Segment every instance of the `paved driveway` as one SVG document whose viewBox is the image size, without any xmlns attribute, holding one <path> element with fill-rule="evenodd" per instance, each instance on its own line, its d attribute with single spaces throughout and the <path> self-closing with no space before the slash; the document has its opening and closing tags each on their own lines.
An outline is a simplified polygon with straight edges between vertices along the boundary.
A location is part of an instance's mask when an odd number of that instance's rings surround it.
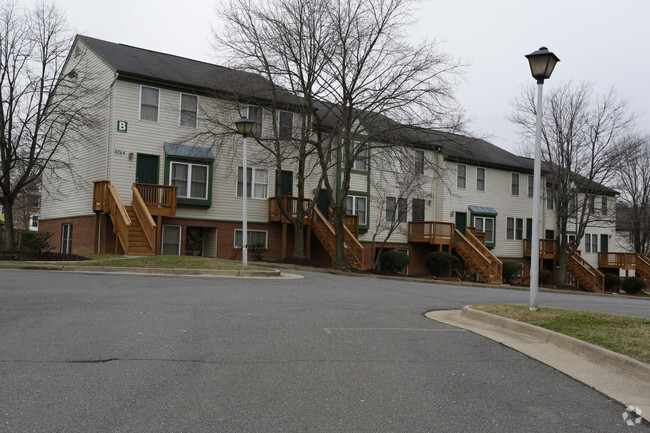
<svg viewBox="0 0 650 433">
<path fill-rule="evenodd" d="M 536 361 L 482 337 L 426 319 L 423 314 L 432 309 L 457 309 L 467 304 L 485 302 L 527 302 L 527 292 L 404 282 L 306 273 L 303 280 L 261 280 L 94 274 L 1 270 L 0 279 L 0 432 L 577 432 L 650 432 L 647 423 L 628 428 L 623 421 L 624 406 Z M 649 316 L 650 303 L 617 297 L 541 294 L 540 304 Z"/>
</svg>

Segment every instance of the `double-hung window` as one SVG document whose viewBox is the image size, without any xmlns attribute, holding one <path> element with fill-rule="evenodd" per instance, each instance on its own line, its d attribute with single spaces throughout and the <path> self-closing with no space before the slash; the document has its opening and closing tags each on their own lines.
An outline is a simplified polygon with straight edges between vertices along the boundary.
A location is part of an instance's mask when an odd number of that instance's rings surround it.
<svg viewBox="0 0 650 433">
<path fill-rule="evenodd" d="M 608 212 L 608 200 L 606 196 L 603 196 L 601 199 L 601 214 L 602 216 L 606 216 Z"/>
<path fill-rule="evenodd" d="M 551 210 L 555 209 L 554 208 L 554 195 L 553 188 L 551 187 L 547 187 L 546 190 L 546 209 Z"/>
<path fill-rule="evenodd" d="M 157 122 L 158 120 L 159 103 L 160 89 L 146 86 L 141 86 L 140 105 L 140 120 L 143 120 Z"/>
<path fill-rule="evenodd" d="M 204 200 L 208 199 L 208 181 L 209 165 L 179 162 L 172 161 L 170 171 L 170 184 L 178 187 L 177 195 L 179 198 L 200 199 Z"/>
<path fill-rule="evenodd" d="M 585 234 L 585 252 L 588 253 L 597 253 L 598 251 L 598 238 L 597 234 Z"/>
<path fill-rule="evenodd" d="M 485 191 L 485 180 L 486 170 L 485 168 L 477 167 L 476 172 L 476 190 L 479 191 Z"/>
<path fill-rule="evenodd" d="M 424 174 L 425 160 L 425 154 L 423 150 L 415 150 L 415 159 L 414 170 L 415 174 L 419 174 L 420 175 Z"/>
<path fill-rule="evenodd" d="M 279 111 L 279 129 L 278 133 L 280 139 L 289 140 L 293 137 L 293 112 Z"/>
<path fill-rule="evenodd" d="M 461 164 L 457 164 L 457 188 L 461 189 L 465 189 L 466 187 L 466 179 L 467 169 L 466 165 Z"/>
<path fill-rule="evenodd" d="M 386 197 L 386 222 L 391 223 L 397 222 L 398 223 L 402 223 L 407 221 L 407 202 L 404 198 Z"/>
<path fill-rule="evenodd" d="M 534 194 L 534 176 L 532 175 L 528 175 L 527 178 L 527 191 L 528 197 L 530 197 L 532 198 Z"/>
<path fill-rule="evenodd" d="M 247 181 L 246 196 L 250 198 L 264 199 L 268 199 L 268 191 L 269 175 L 267 169 L 263 169 L 247 167 Z M 238 166 L 237 181 L 237 189 L 236 193 L 237 197 L 243 197 L 243 168 Z"/>
<path fill-rule="evenodd" d="M 181 226 L 175 225 L 163 225 L 162 230 L 162 242 L 161 251 L 162 255 L 180 255 L 181 237 L 182 230 Z"/>
<path fill-rule="evenodd" d="M 263 115 L 262 108 L 258 106 L 248 106 L 248 118 L 253 121 L 251 133 L 254 137 L 260 138 L 262 135 L 262 127 Z"/>
<path fill-rule="evenodd" d="M 507 223 L 506 230 L 506 239 L 511 240 L 523 240 L 523 232 L 524 222 L 523 218 L 518 218 L 508 217 L 506 223 Z"/>
<path fill-rule="evenodd" d="M 366 214 L 367 216 L 367 198 L 362 196 L 354 196 L 348 195 L 346 199 L 346 213 L 353 215 L 358 215 L 359 219 L 359 225 L 363 226 L 367 225 Z"/>
<path fill-rule="evenodd" d="M 494 243 L 494 218 L 489 217 L 475 216 L 474 219 L 474 224 L 477 231 L 485 233 L 486 238 L 485 240 L 486 244 L 489 243 Z"/>
<path fill-rule="evenodd" d="M 519 194 L 519 174 L 517 173 L 511 173 L 511 195 L 516 196 L 520 195 Z"/>
<path fill-rule="evenodd" d="M 180 126 L 191 128 L 196 128 L 197 124 L 198 100 L 198 96 L 182 93 L 181 92 L 180 99 Z"/>
<path fill-rule="evenodd" d="M 366 144 L 358 142 L 355 142 L 353 148 L 353 169 L 361 171 L 367 171 L 368 167 L 368 148 Z"/>
</svg>

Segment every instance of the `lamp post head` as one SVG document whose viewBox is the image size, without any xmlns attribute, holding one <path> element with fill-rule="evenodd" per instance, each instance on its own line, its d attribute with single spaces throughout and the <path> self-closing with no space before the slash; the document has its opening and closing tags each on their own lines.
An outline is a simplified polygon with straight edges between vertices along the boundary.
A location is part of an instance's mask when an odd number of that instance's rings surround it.
<svg viewBox="0 0 650 433">
<path fill-rule="evenodd" d="M 538 84 L 542 84 L 544 80 L 550 78 L 556 64 L 560 59 L 555 54 L 551 52 L 545 47 L 542 47 L 538 50 L 525 56 L 528 59 L 532 76 L 537 80 Z"/>
<path fill-rule="evenodd" d="M 252 120 L 245 117 L 243 117 L 236 121 L 235 124 L 238 132 L 244 136 L 245 137 L 249 134 L 251 133 L 254 122 Z"/>
</svg>

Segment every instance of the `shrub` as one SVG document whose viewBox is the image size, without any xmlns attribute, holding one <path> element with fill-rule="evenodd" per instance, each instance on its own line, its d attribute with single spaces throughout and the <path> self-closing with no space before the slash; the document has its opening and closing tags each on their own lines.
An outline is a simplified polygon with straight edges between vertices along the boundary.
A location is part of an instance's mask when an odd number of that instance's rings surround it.
<svg viewBox="0 0 650 433">
<path fill-rule="evenodd" d="M 27 231 L 22 234 L 22 245 L 29 250 L 32 254 L 41 254 L 49 251 L 53 249 L 49 242 L 49 238 L 53 235 L 49 232 L 37 232 Z"/>
<path fill-rule="evenodd" d="M 431 252 L 426 256 L 425 261 L 425 265 L 428 270 L 435 276 L 448 276 L 450 271 L 451 266 L 457 265 L 460 261 L 457 257 L 448 253 L 444 252 Z"/>
<path fill-rule="evenodd" d="M 622 280 L 621 288 L 628 294 L 634 294 L 638 293 L 643 290 L 647 287 L 647 283 L 643 278 L 637 277 L 628 277 Z"/>
<path fill-rule="evenodd" d="M 403 252 L 391 251 L 387 251 L 382 253 L 381 258 L 381 270 L 386 272 L 395 274 L 411 263 L 411 257 L 407 254 Z"/>
<path fill-rule="evenodd" d="M 606 291 L 618 291 L 620 287 L 621 283 L 621 279 L 618 275 L 609 273 L 605 273 L 604 276 L 605 278 L 604 283 L 604 287 Z"/>
<path fill-rule="evenodd" d="M 502 277 L 504 282 L 510 284 L 512 280 L 518 276 L 523 268 L 523 266 L 521 263 L 513 262 L 503 262 L 502 273 Z"/>
<path fill-rule="evenodd" d="M 248 245 L 248 250 L 253 257 L 255 261 L 261 261 L 266 253 L 268 252 L 268 248 L 265 247 L 263 243 L 255 243 Z"/>
<path fill-rule="evenodd" d="M 550 271 L 546 269 L 539 269 L 538 283 L 544 285 L 552 284 L 553 280 L 553 273 Z"/>
</svg>

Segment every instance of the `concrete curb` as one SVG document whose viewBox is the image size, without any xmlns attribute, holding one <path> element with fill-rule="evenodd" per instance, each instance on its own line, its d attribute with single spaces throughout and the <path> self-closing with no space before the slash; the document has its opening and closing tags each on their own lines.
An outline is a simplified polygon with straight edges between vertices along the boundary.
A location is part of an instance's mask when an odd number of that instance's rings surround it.
<svg viewBox="0 0 650 433">
<path fill-rule="evenodd" d="M 465 306 L 461 311 L 461 316 L 470 319 L 500 327 L 507 330 L 520 333 L 571 352 L 597 363 L 606 365 L 618 369 L 635 378 L 646 383 L 650 383 L 650 365 L 629 357 L 581 340 L 536 326 L 484 312 Z"/>
<path fill-rule="evenodd" d="M 155 274 L 185 276 L 206 276 L 229 277 L 262 278 L 274 278 L 281 277 L 282 273 L 278 269 L 258 270 L 220 270 L 173 268 L 139 268 L 117 267 L 93 266 L 74 266 L 52 265 L 45 264 L 41 265 L 23 264 L 0 264 L 0 269 L 41 270 L 80 272 L 124 273 L 147 274 Z"/>
</svg>

